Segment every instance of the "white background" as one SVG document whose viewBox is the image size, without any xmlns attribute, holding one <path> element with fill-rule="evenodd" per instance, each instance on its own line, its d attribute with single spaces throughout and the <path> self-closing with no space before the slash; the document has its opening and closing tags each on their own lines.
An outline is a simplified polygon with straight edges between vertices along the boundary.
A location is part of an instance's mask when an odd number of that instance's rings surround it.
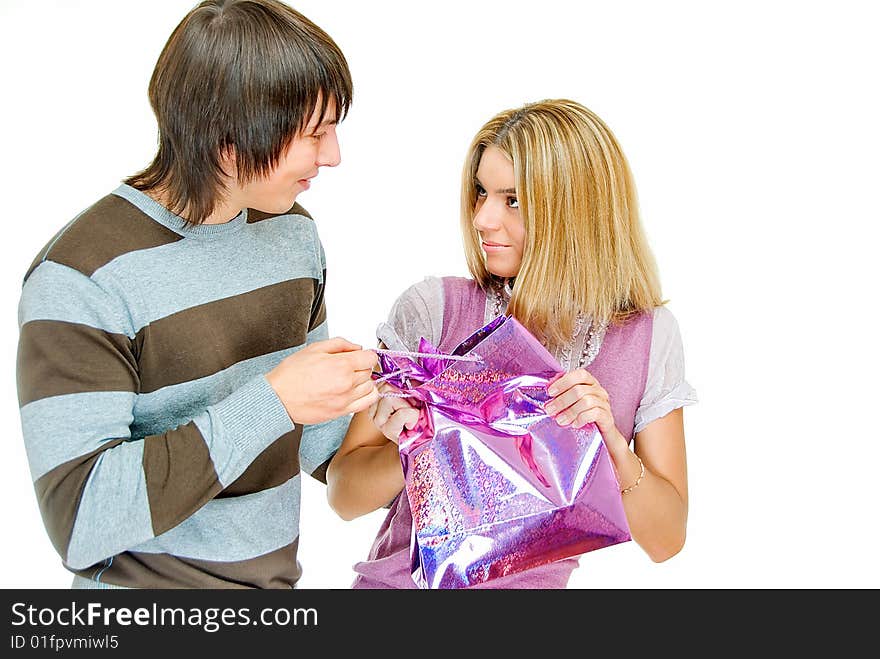
<svg viewBox="0 0 880 659">
<path fill-rule="evenodd" d="M 878 217 L 877 22 L 864 2 L 665 2 L 481 1 L 436 3 L 303 1 L 294 5 L 331 34 L 346 54 L 355 80 L 355 103 L 340 131 L 342 165 L 324 173 L 299 200 L 316 217 L 329 262 L 330 333 L 374 346 L 374 330 L 403 288 L 427 275 L 466 274 L 457 229 L 459 174 L 465 149 L 477 127 L 499 110 L 546 97 L 570 97 L 595 110 L 615 131 L 633 167 L 645 225 L 660 267 L 664 292 L 683 332 L 688 378 L 701 400 L 685 412 L 691 495 L 688 542 L 680 555 L 656 565 L 632 542 L 585 555 L 570 584 L 574 588 L 879 587 L 878 467 L 876 309 Z M 3 521 L 0 548 L 0 587 L 67 587 L 70 582 L 42 527 L 22 442 L 15 384 L 18 299 L 22 277 L 35 254 L 63 224 L 152 159 L 156 128 L 146 96 L 150 73 L 167 36 L 191 6 L 188 0 L 1 1 L 0 6 L 0 109 L 3 221 L 0 334 L 0 481 Z M 301 550 L 302 588 L 348 588 L 352 564 L 365 556 L 384 512 L 344 523 L 327 507 L 322 486 L 304 479 Z"/>
</svg>

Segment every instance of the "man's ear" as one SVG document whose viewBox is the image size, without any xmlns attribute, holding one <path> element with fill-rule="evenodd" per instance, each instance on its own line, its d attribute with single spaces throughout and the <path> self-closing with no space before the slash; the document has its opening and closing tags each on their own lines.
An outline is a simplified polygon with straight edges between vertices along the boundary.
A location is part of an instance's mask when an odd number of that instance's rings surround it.
<svg viewBox="0 0 880 659">
<path fill-rule="evenodd" d="M 220 147 L 219 160 L 221 168 L 226 176 L 233 180 L 237 180 L 237 153 L 234 145 L 228 144 Z"/>
</svg>

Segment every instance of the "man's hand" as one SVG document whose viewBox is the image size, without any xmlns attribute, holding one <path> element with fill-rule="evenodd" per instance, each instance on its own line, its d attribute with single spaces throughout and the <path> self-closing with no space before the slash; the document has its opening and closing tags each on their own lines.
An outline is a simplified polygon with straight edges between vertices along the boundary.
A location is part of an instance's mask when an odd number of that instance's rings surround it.
<svg viewBox="0 0 880 659">
<path fill-rule="evenodd" d="M 368 408 L 379 400 L 378 392 L 371 378 L 372 369 L 378 362 L 378 356 L 373 350 L 367 350 L 342 338 L 338 337 L 313 343 L 286 358 L 265 376 L 284 405 L 292 421 L 299 424 L 314 424 L 324 422 L 346 414 L 355 413 Z"/>
</svg>

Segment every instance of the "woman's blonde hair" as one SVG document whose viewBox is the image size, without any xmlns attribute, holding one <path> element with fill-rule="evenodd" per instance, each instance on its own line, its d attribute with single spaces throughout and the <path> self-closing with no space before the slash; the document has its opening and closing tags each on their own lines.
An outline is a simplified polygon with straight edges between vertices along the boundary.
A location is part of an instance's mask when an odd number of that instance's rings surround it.
<svg viewBox="0 0 880 659">
<path fill-rule="evenodd" d="M 638 312 L 663 304 L 656 265 L 640 222 L 635 185 L 627 161 L 613 133 L 598 116 L 580 104 L 564 99 L 539 101 L 498 113 L 479 130 L 468 150 L 462 177 L 461 224 L 468 267 L 473 278 L 486 290 L 500 282 L 487 270 L 479 236 L 473 224 L 476 199 L 476 174 L 483 153 L 488 146 L 497 147 L 512 161 L 520 210 L 527 233 L 522 262 L 507 310 L 547 345 L 560 346 L 570 342 L 578 313 L 585 313 L 596 322 L 617 323 Z"/>
</svg>

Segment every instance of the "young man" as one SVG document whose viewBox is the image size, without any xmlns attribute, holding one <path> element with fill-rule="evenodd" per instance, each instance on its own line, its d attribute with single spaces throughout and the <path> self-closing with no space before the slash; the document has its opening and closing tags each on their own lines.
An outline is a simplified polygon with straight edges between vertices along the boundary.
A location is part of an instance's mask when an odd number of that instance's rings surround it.
<svg viewBox="0 0 880 659">
<path fill-rule="evenodd" d="M 335 127 L 351 106 L 352 84 L 346 59 L 329 36 L 305 17 L 276 0 L 206 0 L 192 10 L 174 30 L 158 60 L 148 92 L 159 125 L 159 149 L 152 164 L 77 216 L 41 250 L 25 277 L 19 312 L 18 386 L 23 432 L 34 483 L 47 532 L 78 587 L 217 588 L 282 588 L 295 586 L 300 576 L 298 558 L 300 471 L 321 479 L 345 432 L 350 414 L 368 407 L 379 398 L 370 377 L 376 354 L 340 338 L 329 339 L 324 302 L 325 260 L 315 224 L 295 199 L 321 169 L 340 162 Z"/>
</svg>

